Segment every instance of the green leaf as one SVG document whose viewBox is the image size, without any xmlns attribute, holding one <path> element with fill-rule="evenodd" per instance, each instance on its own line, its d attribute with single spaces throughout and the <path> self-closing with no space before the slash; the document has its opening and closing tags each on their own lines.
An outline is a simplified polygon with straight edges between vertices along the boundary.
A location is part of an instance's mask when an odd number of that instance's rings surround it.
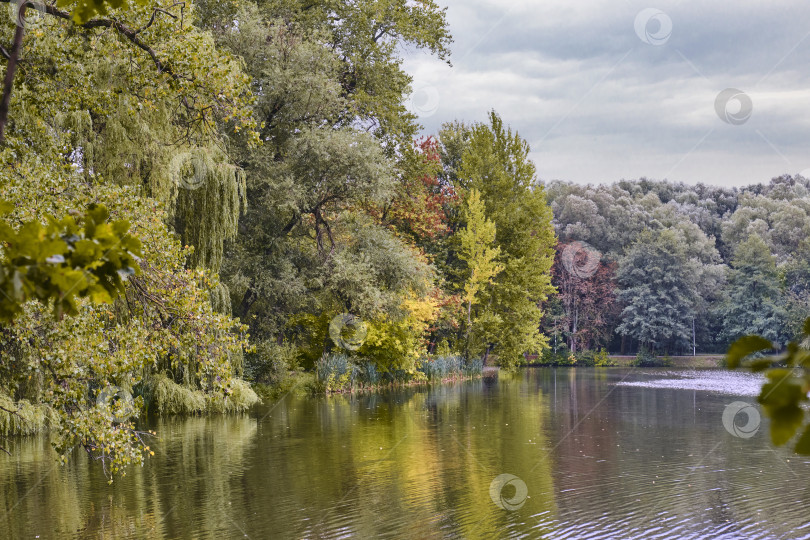
<svg viewBox="0 0 810 540">
<path fill-rule="evenodd" d="M 777 409 L 787 405 L 798 403 L 803 397 L 801 381 L 793 376 L 792 370 L 788 369 L 771 369 L 767 374 L 769 381 L 763 384 L 758 401 L 767 408 Z"/>
<path fill-rule="evenodd" d="M 804 321 L 803 328 L 803 335 L 806 336 L 810 336 L 810 317 Z"/>
<path fill-rule="evenodd" d="M 738 367 L 742 359 L 756 352 L 773 349 L 774 345 L 768 340 L 759 336 L 753 335 L 749 335 L 741 338 L 734 342 L 730 347 L 727 354 L 727 365 L 732 369 Z"/>
<path fill-rule="evenodd" d="M 780 446 L 789 441 L 794 435 L 797 429 L 801 427 L 804 417 L 803 410 L 795 404 L 779 408 L 771 413 L 771 420 L 770 433 L 773 444 Z"/>
<path fill-rule="evenodd" d="M 89 288 L 89 295 L 92 301 L 97 304 L 107 303 L 111 303 L 113 299 L 110 295 L 104 288 L 100 286 L 95 285 Z"/>
</svg>

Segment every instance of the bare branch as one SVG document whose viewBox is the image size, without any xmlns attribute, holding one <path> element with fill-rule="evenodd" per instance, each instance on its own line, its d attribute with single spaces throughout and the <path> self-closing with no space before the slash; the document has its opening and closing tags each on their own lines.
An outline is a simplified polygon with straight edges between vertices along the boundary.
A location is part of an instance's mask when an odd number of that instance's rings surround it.
<svg viewBox="0 0 810 540">
<path fill-rule="evenodd" d="M 134 32 L 136 34 L 137 34 L 147 29 L 155 22 L 157 14 L 160 12 L 165 14 L 176 20 L 177 20 L 177 16 L 162 8 L 155 8 L 152 13 L 151 17 L 147 24 Z M 176 3 L 168 7 L 170 8 L 183 3 Z"/>
</svg>

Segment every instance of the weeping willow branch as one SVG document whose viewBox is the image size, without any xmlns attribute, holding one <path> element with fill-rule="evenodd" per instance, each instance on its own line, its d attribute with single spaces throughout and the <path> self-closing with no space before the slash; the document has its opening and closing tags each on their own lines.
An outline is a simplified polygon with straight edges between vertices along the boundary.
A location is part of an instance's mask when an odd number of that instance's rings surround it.
<svg viewBox="0 0 810 540">
<path fill-rule="evenodd" d="M 30 1 L 22 1 L 17 13 L 17 23 L 12 48 L 10 52 L 1 47 L 3 56 L 8 59 L 8 63 L 3 88 L 3 95 L 0 101 L 0 143 L 4 142 L 4 133 L 7 122 L 12 89 L 24 35 L 24 13 L 29 6 L 52 16 L 70 21 L 74 20 L 70 13 L 59 9 L 55 5 L 41 4 Z M 165 73 L 176 79 L 191 80 L 174 72 L 171 67 L 165 64 L 159 59 L 157 54 L 149 45 L 139 38 L 138 34 L 151 26 L 154 22 L 158 13 L 164 13 L 177 20 L 176 16 L 161 8 L 155 8 L 150 19 L 144 27 L 135 30 L 117 20 L 111 19 L 94 19 L 76 26 L 87 29 L 102 28 L 114 29 L 134 45 L 148 54 L 157 68 L 159 73 Z M 184 6 L 184 2 L 178 2 L 169 7 Z M 0 0 L 0 3 L 12 3 L 14 0 Z"/>
<path fill-rule="evenodd" d="M 223 155 L 215 155 L 203 148 L 196 148 L 188 152 L 176 155 L 169 166 L 169 173 L 173 181 L 170 207 L 174 207 L 175 230 L 180 234 L 184 243 L 195 247 L 189 262 L 193 266 L 204 267 L 218 273 L 221 266 L 224 241 L 235 238 L 238 231 L 239 217 L 246 207 L 246 177 L 242 169 L 226 162 Z"/>
</svg>

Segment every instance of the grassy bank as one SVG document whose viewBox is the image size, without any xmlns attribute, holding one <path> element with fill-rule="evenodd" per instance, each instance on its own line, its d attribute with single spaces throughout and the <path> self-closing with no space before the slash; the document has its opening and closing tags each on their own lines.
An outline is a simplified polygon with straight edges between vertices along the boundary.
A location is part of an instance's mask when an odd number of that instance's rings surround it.
<svg viewBox="0 0 810 540">
<path fill-rule="evenodd" d="M 676 356 L 643 354 L 635 355 L 610 355 L 588 351 L 586 353 L 575 355 L 551 355 L 533 356 L 528 359 L 528 365 L 533 366 L 564 367 L 663 367 L 686 368 L 725 368 L 725 356 L 721 354 L 713 354 L 690 356 Z"/>
<path fill-rule="evenodd" d="M 721 368 L 725 367 L 725 356 L 717 354 L 711 354 L 707 355 L 685 356 L 660 356 L 656 357 L 661 367 L 692 368 Z M 637 360 L 637 356 L 621 355 L 611 355 L 610 358 L 614 366 L 629 367 L 636 365 Z"/>
</svg>

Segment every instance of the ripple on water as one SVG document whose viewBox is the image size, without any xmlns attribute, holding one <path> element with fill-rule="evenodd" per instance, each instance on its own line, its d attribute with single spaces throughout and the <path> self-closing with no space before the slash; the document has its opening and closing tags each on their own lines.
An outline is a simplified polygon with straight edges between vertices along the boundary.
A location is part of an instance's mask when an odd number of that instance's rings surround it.
<svg viewBox="0 0 810 540">
<path fill-rule="evenodd" d="M 641 376 L 648 375 L 653 378 L 637 381 L 618 382 L 617 386 L 625 386 L 649 388 L 660 388 L 682 390 L 697 390 L 722 394 L 746 396 L 755 396 L 759 394 L 761 385 L 765 380 L 763 376 L 754 374 L 720 370 L 691 370 L 687 371 L 640 371 Z"/>
</svg>

